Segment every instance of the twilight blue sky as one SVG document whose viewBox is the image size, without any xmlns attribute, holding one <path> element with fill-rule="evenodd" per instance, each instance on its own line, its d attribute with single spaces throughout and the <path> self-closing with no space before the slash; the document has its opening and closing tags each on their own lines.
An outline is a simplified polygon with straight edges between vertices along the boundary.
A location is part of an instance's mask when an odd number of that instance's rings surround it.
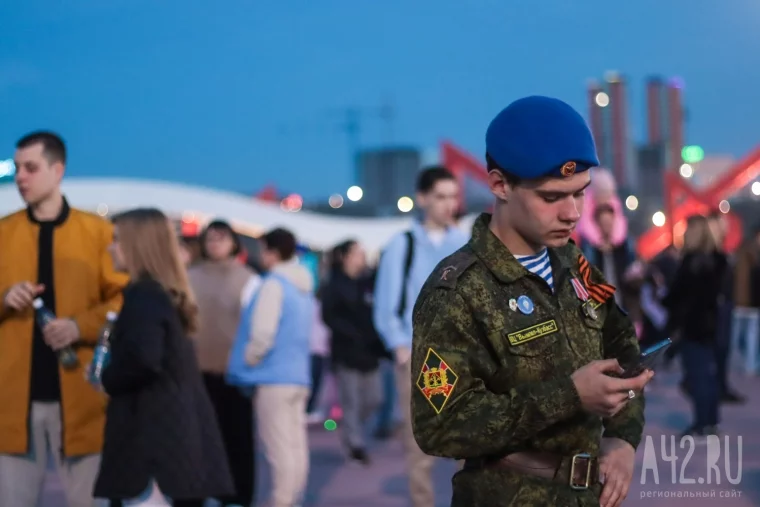
<svg viewBox="0 0 760 507">
<path fill-rule="evenodd" d="M 342 109 L 353 106 L 366 110 L 361 142 L 374 146 L 388 139 L 387 129 L 375 113 L 384 100 L 394 105 L 393 141 L 434 150 L 440 139 L 448 137 L 479 156 L 483 152 L 485 127 L 493 115 L 515 98 L 530 94 L 549 94 L 566 100 L 585 112 L 586 80 L 616 69 L 629 76 L 633 133 L 643 137 L 643 80 L 650 74 L 683 77 L 688 111 L 687 142 L 702 145 L 708 153 L 743 155 L 760 142 L 760 4 L 755 0 L 637 0 L 629 3 L 604 0 L 383 0 L 285 0 L 280 2 L 188 0 L 7 0 L 0 3 L 0 159 L 12 157 L 14 141 L 28 130 L 45 127 L 61 131 L 70 146 L 70 176 L 121 176 L 175 180 L 249 193 L 268 183 L 312 197 L 343 190 L 352 183 L 347 137 L 340 127 Z"/>
</svg>

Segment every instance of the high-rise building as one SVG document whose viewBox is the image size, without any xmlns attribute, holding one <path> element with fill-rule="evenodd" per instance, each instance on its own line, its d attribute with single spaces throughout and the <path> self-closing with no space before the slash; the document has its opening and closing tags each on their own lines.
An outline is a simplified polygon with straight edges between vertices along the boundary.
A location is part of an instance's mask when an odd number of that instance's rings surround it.
<svg viewBox="0 0 760 507">
<path fill-rule="evenodd" d="M 684 119 L 682 99 L 682 82 L 675 77 L 666 82 L 661 78 L 657 76 L 648 78 L 646 87 L 647 105 L 647 145 L 653 149 L 656 147 L 661 154 L 660 167 L 664 169 L 677 171 L 682 162 L 681 152 L 684 145 Z"/>
<path fill-rule="evenodd" d="M 631 168 L 632 155 L 631 150 L 632 144 L 629 136 L 627 86 L 623 76 L 615 72 L 608 72 L 603 82 L 592 81 L 588 88 L 590 125 L 595 139 L 601 164 L 612 171 L 620 189 L 630 189 L 636 185 L 635 174 Z"/>
<path fill-rule="evenodd" d="M 384 148 L 361 151 L 358 155 L 357 173 L 357 183 L 363 190 L 362 205 L 374 208 L 379 215 L 389 215 L 398 213 L 398 199 L 405 196 L 414 198 L 416 179 L 420 169 L 422 156 L 417 148 L 407 147 L 403 148 Z"/>
</svg>

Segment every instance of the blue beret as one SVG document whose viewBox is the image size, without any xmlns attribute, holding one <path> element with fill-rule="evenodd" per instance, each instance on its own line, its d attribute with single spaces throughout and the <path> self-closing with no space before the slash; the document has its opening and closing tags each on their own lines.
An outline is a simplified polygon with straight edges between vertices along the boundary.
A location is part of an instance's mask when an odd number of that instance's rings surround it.
<svg viewBox="0 0 760 507">
<path fill-rule="evenodd" d="M 491 122 L 486 133 L 486 150 L 489 157 L 505 172 L 522 179 L 535 179 L 548 176 L 569 176 L 575 173 L 584 171 L 599 165 L 593 136 L 587 124 L 581 115 L 569 105 L 558 99 L 540 96 L 531 96 L 515 101 L 500 112 Z"/>
</svg>

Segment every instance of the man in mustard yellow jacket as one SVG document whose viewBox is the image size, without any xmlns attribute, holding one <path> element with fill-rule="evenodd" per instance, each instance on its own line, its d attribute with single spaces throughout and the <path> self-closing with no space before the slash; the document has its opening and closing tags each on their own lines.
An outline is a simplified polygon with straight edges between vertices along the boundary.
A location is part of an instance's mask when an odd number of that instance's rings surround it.
<svg viewBox="0 0 760 507">
<path fill-rule="evenodd" d="M 84 369 L 92 359 L 93 348 L 108 311 L 119 310 L 126 277 L 114 271 L 108 249 L 112 239 L 112 228 L 109 222 L 95 215 L 70 208 L 59 187 L 65 171 L 66 151 L 64 143 L 57 135 L 47 132 L 36 132 L 19 140 L 15 155 L 16 183 L 27 208 L 0 219 L 0 405 L 0 506 L 33 507 L 37 504 L 43 485 L 49 449 L 64 488 L 69 507 L 93 507 L 92 487 L 98 470 L 102 444 L 106 398 L 85 381 Z M 37 296 L 58 317 L 43 328 L 35 323 L 32 302 Z M 61 366 L 56 352 L 71 345 L 78 356 L 78 366 L 68 369 Z"/>
</svg>

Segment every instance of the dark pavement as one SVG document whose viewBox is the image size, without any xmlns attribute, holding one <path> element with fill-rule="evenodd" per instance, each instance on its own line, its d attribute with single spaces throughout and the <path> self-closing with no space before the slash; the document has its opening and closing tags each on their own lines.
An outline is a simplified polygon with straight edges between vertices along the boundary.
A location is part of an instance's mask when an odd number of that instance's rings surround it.
<svg viewBox="0 0 760 507">
<path fill-rule="evenodd" d="M 728 471 L 725 462 L 725 439 L 720 444 L 720 456 L 713 470 L 718 472 L 720 484 L 716 483 L 714 471 L 708 485 L 706 453 L 709 444 L 698 443 L 693 446 L 693 453 L 688 456 L 691 445 L 679 446 L 678 435 L 690 422 L 690 409 L 677 388 L 678 372 L 660 371 L 656 377 L 648 393 L 646 434 L 652 437 L 650 451 L 646 452 L 646 438 L 638 450 L 636 467 L 630 493 L 625 506 L 675 507 L 760 506 L 760 433 L 754 433 L 760 425 L 760 378 L 734 374 L 732 384 L 749 398 L 746 405 L 723 405 L 721 430 L 729 439 Z M 314 426 L 311 432 L 311 469 L 306 507 L 406 507 L 408 490 L 401 448 L 399 442 L 376 443 L 371 447 L 373 461 L 369 468 L 346 464 L 341 453 L 337 433 Z M 435 507 L 448 507 L 451 493 L 450 478 L 456 470 L 456 463 L 440 460 L 435 469 L 435 483 L 439 493 Z M 65 507 L 57 478 L 51 473 L 48 478 L 43 507 Z M 269 476 L 264 463 L 260 458 L 259 474 L 260 498 L 265 497 L 268 490 Z M 742 464 L 740 481 L 735 485 L 726 481 L 726 473 L 738 479 L 738 436 L 742 437 Z M 644 479 L 641 474 L 646 453 L 649 469 Z M 656 465 L 660 484 L 655 484 L 651 469 Z M 676 457 L 674 474 L 671 462 L 666 461 L 668 455 Z M 661 436 L 666 436 L 665 455 L 661 451 Z M 693 479 L 695 484 L 684 484 L 681 479 Z M 671 434 L 675 436 L 673 449 L 669 443 Z M 700 478 L 705 479 L 704 485 L 697 482 Z M 712 497 L 697 497 L 705 493 Z"/>
</svg>

